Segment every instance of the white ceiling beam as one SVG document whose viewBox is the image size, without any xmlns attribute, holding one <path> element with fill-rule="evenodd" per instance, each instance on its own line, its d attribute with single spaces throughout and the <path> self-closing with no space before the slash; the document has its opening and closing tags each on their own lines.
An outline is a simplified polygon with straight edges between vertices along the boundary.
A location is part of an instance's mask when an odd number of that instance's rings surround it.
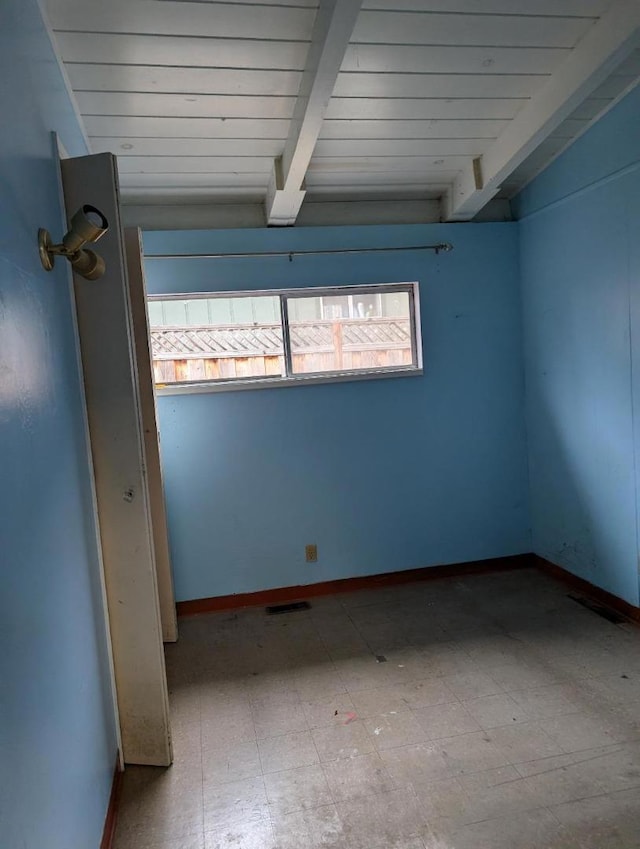
<svg viewBox="0 0 640 849">
<path fill-rule="evenodd" d="M 305 68 L 299 90 L 283 155 L 275 161 L 266 200 L 267 224 L 283 226 L 294 224 L 305 196 L 304 179 L 336 81 L 360 8 L 362 0 L 320 0 Z"/>
<path fill-rule="evenodd" d="M 502 183 L 551 132 L 586 98 L 595 90 L 640 43 L 640 2 L 636 0 L 617 0 L 601 18 L 594 24 L 544 86 L 517 115 L 482 156 L 474 162 L 474 168 L 462 170 L 446 200 L 445 218 L 450 221 L 470 219 L 499 192 Z"/>
</svg>

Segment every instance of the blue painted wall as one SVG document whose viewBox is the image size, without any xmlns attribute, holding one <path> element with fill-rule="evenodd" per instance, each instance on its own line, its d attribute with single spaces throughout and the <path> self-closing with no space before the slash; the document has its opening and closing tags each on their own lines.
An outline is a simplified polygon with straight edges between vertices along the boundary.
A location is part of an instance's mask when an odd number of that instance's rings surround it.
<svg viewBox="0 0 640 849">
<path fill-rule="evenodd" d="M 632 603 L 638 605 L 638 504 L 637 449 L 640 444 L 640 321 L 640 88 L 635 89 L 520 194 L 517 205 L 520 217 L 521 261 L 533 545 L 535 552 Z"/>
<path fill-rule="evenodd" d="M 0 17 L 0 113 L 3 117 L 0 137 L 0 477 L 0 845 L 13 849 L 98 849 L 116 757 L 116 741 L 107 675 L 106 650 L 98 580 L 98 569 L 67 270 L 63 262 L 49 275 L 39 265 L 36 243 L 37 227 L 46 226 L 58 237 L 63 230 L 50 131 L 57 130 L 71 155 L 86 151 L 35 0 L 4 0 Z"/>
<path fill-rule="evenodd" d="M 158 406 L 174 572 L 178 599 L 190 599 L 519 553 L 530 550 L 528 511 L 516 224 L 324 228 L 210 232 L 149 232 L 144 237 L 145 253 L 204 252 L 400 246 L 452 240 L 456 250 L 439 256 L 422 252 L 281 258 L 220 260 L 146 260 L 148 288 L 152 293 L 195 292 L 420 280 L 425 375 L 352 383 L 158 398 Z M 318 543 L 319 563 L 304 563 L 304 544 Z"/>
</svg>

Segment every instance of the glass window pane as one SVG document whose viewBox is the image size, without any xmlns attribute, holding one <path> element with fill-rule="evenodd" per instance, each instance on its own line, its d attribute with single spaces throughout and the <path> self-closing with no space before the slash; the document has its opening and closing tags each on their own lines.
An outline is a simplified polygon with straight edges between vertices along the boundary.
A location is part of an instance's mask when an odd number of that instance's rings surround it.
<svg viewBox="0 0 640 849">
<path fill-rule="evenodd" d="M 277 296 L 256 297 L 194 298 L 188 300 L 156 299 L 149 302 L 149 315 L 154 377 L 157 384 L 172 384 L 197 381 L 218 381 L 257 377 L 285 375 L 279 300 Z"/>
<path fill-rule="evenodd" d="M 148 316 L 150 324 L 157 325 L 163 325 L 163 308 L 161 303 L 157 301 L 149 301 L 147 305 L 148 307 Z"/>
<path fill-rule="evenodd" d="M 308 299 L 301 297 L 287 297 L 293 374 L 305 374 L 365 370 L 409 366 L 413 365 L 410 300 L 410 294 L 405 291 L 390 293 L 388 301 L 385 294 L 356 292 L 349 295 L 324 296 L 312 299 L 320 302 L 321 319 L 303 319 L 302 302 Z"/>
<path fill-rule="evenodd" d="M 208 314 L 207 299 L 198 299 L 187 302 L 186 307 L 187 324 L 193 326 L 207 325 L 209 320 Z"/>
<path fill-rule="evenodd" d="M 302 321 L 309 320 L 314 320 L 322 318 L 322 299 L 318 297 L 304 297 L 306 298 L 288 299 L 289 319 Z"/>
</svg>

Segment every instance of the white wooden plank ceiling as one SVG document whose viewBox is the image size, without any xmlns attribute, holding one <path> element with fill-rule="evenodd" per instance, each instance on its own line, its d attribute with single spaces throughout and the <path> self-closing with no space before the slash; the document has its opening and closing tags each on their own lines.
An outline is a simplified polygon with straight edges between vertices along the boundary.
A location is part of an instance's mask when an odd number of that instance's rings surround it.
<svg viewBox="0 0 640 849">
<path fill-rule="evenodd" d="M 280 0 L 46 0 L 51 25 L 93 150 L 118 154 L 123 198 L 136 203 L 265 203 L 268 223 L 295 223 L 303 202 L 433 198 L 442 196 L 444 215 L 453 220 L 472 218 L 493 196 L 510 197 L 640 77 L 640 2 L 633 0 L 319 0 Z"/>
</svg>

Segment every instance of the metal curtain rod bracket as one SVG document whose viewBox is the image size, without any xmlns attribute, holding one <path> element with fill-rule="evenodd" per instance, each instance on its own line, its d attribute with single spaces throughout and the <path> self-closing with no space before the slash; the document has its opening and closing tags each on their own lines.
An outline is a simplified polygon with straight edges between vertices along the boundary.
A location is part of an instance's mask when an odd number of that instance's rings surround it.
<svg viewBox="0 0 640 849">
<path fill-rule="evenodd" d="M 377 252 L 418 251 L 428 250 L 436 253 L 453 251 L 452 243 L 439 243 L 432 245 L 416 245 L 396 247 L 383 247 L 347 249 L 305 250 L 283 251 L 272 252 L 263 251 L 236 253 L 194 254 L 145 254 L 145 260 L 160 259 L 192 259 L 196 258 L 207 259 L 247 258 L 260 257 L 287 257 L 291 263 L 295 256 L 303 256 L 333 254 L 355 254 Z"/>
</svg>

